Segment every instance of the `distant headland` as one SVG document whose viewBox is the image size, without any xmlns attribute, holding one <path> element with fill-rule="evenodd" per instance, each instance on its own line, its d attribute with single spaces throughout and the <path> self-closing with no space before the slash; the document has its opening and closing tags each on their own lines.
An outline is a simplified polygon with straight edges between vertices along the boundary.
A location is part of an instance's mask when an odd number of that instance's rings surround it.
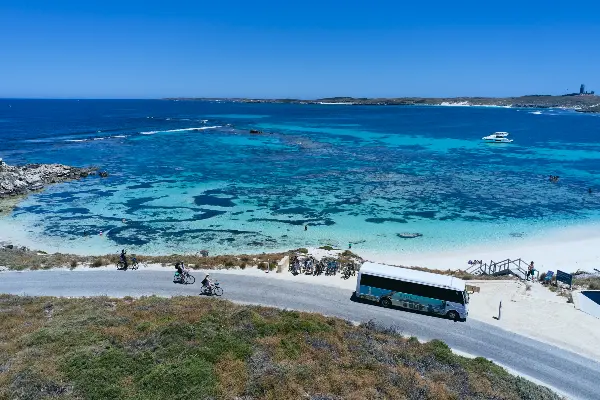
<svg viewBox="0 0 600 400">
<path fill-rule="evenodd" d="M 312 100 L 290 99 L 263 99 L 241 98 L 194 98 L 184 97 L 163 99 L 174 101 L 216 101 L 246 103 L 268 103 L 291 104 L 350 105 L 366 106 L 370 105 L 403 106 L 418 106 L 422 105 L 439 106 L 472 106 L 518 108 L 556 108 L 571 109 L 579 112 L 590 113 L 600 113 L 600 97 L 586 92 L 582 94 L 576 93 L 559 96 L 547 95 L 530 95 L 515 97 L 498 98 L 490 97 L 470 97 L 436 98 L 407 97 L 391 98 L 366 98 L 344 97 L 331 97 Z"/>
</svg>

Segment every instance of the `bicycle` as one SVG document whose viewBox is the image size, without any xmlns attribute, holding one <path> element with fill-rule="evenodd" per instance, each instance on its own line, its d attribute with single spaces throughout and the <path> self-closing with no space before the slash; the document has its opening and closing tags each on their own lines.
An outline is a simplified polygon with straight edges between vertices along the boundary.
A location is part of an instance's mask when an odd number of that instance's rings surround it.
<svg viewBox="0 0 600 400">
<path fill-rule="evenodd" d="M 117 270 L 126 270 L 130 268 L 131 268 L 131 264 L 129 264 L 125 265 L 125 264 L 122 260 L 118 260 L 116 263 L 116 266 Z"/>
<path fill-rule="evenodd" d="M 173 283 L 189 284 L 194 284 L 195 282 L 195 277 L 188 272 L 186 271 L 181 274 L 177 273 L 179 272 L 175 272 Z"/>
<path fill-rule="evenodd" d="M 220 287 L 218 282 L 216 282 L 209 286 L 203 286 L 203 290 L 202 290 L 201 294 L 208 295 L 222 296 L 224 290 Z"/>
<path fill-rule="evenodd" d="M 137 269 L 141 266 L 145 268 L 149 267 L 148 266 L 146 262 L 140 261 L 136 259 L 135 255 L 131 257 L 131 261 L 130 264 L 131 268 L 136 270 Z"/>
</svg>

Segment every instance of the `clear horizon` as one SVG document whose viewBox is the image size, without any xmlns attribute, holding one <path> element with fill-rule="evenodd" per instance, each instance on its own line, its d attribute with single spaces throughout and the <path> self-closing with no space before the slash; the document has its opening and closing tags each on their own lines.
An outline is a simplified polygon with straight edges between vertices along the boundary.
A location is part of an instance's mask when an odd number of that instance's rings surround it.
<svg viewBox="0 0 600 400">
<path fill-rule="evenodd" d="M 50 4 L 42 0 L 25 1 L 0 5 L 0 33 L 5 39 L 2 50 L 0 98 L 92 99 L 158 99 L 169 97 L 317 99 L 327 97 L 515 97 L 534 94 L 560 95 L 579 91 L 579 85 L 584 83 L 588 91 L 600 91 L 600 79 L 596 69 L 600 59 L 596 44 L 600 38 L 599 5 L 589 1 L 563 5 L 559 9 L 538 1 L 525 3 L 511 0 L 491 6 L 468 0 L 459 5 L 436 1 L 425 4 L 400 4 L 382 1 L 361 7 L 339 1 L 284 4 L 275 1 L 201 3 L 184 0 L 174 0 L 166 4 L 153 4 L 136 0 L 121 2 L 113 0 L 79 3 L 71 0 Z"/>
</svg>

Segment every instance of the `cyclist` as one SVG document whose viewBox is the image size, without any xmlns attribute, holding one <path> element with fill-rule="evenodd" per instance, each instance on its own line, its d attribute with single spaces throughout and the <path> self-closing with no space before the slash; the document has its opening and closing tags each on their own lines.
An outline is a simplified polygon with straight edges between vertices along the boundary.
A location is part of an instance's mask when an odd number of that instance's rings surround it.
<svg viewBox="0 0 600 400">
<path fill-rule="evenodd" d="M 207 274 L 201 283 L 202 283 L 203 288 L 208 288 L 212 293 L 213 285 L 213 284 L 210 278 L 209 274 Z"/>
<path fill-rule="evenodd" d="M 125 269 L 125 271 L 128 267 L 128 263 L 127 260 L 126 253 L 125 249 L 122 249 L 120 256 L 120 260 L 123 264 L 123 269 Z"/>
<path fill-rule="evenodd" d="M 175 264 L 175 267 L 179 276 L 179 280 L 182 281 L 184 280 L 184 275 L 186 272 L 186 270 L 183 262 L 181 261 L 180 261 Z"/>
</svg>

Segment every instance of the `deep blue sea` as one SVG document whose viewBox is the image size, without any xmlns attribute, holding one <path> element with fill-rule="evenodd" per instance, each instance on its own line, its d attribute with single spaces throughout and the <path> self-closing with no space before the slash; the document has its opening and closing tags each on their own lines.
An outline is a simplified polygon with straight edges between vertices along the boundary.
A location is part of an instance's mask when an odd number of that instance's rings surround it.
<svg viewBox="0 0 600 400">
<path fill-rule="evenodd" d="M 126 248 L 133 252 L 164 254 L 176 252 L 248 253 L 327 245 L 388 252 L 438 251 L 458 248 L 469 244 L 517 241 L 560 227 L 600 220 L 600 117 L 570 111 L 472 107 L 432 107 L 252 104 L 221 102 L 143 100 L 13 100 L 0 100 L 0 156 L 8 163 L 60 163 L 77 166 L 97 166 L 111 175 L 107 178 L 92 177 L 81 181 L 55 185 L 26 199 L 11 215 L 0 219 L 0 239 L 19 242 L 41 250 L 104 253 Z M 511 144 L 485 144 L 481 138 L 496 131 L 510 131 Z M 410 240 L 398 236 L 403 233 L 419 233 L 424 236 Z M 559 183 L 549 183 L 549 175 L 560 175 Z M 249 134 L 250 129 L 262 130 L 264 134 Z"/>
</svg>

